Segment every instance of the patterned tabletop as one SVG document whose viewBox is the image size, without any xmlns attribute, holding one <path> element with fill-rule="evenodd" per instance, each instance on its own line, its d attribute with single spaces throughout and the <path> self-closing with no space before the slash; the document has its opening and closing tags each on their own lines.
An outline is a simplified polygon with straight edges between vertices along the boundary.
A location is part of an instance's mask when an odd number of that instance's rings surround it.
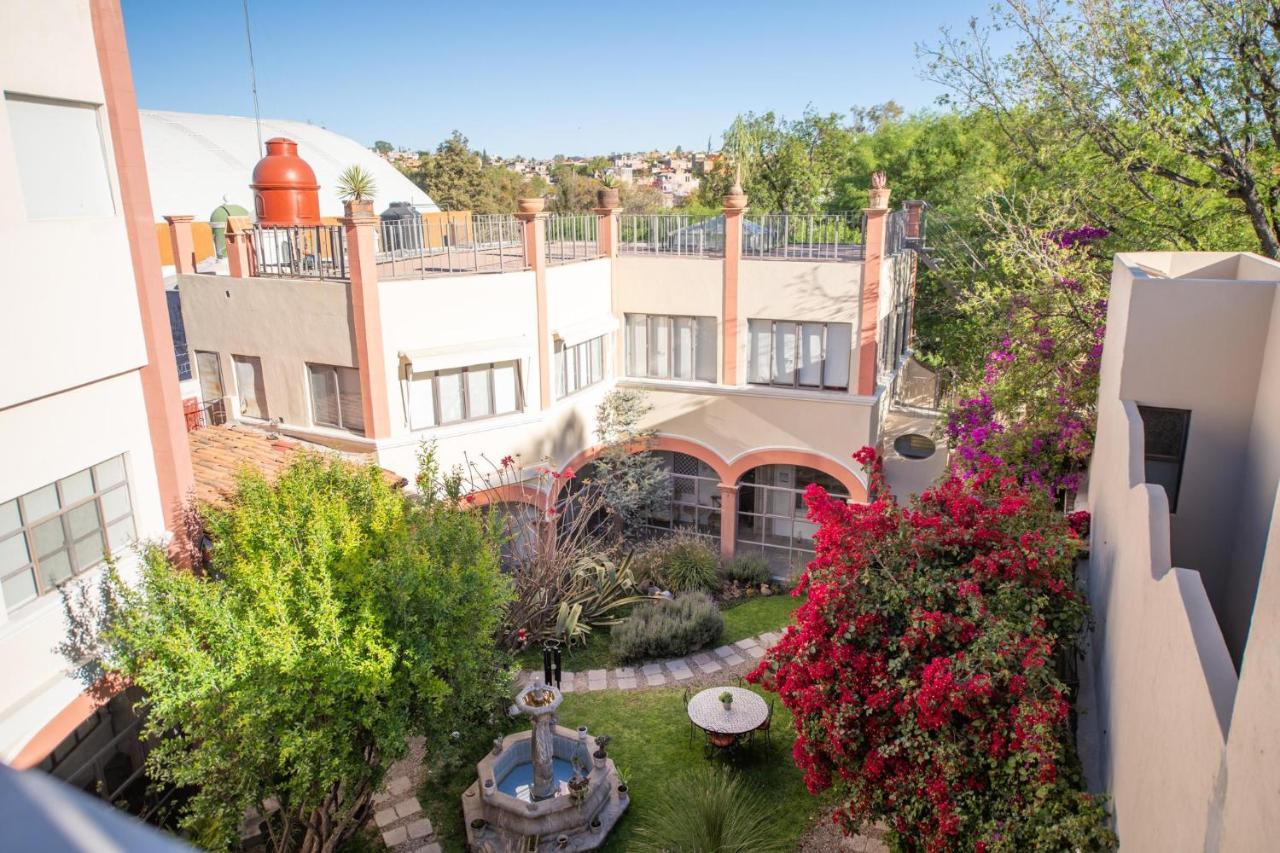
<svg viewBox="0 0 1280 853">
<path fill-rule="evenodd" d="M 744 734 L 758 728 L 768 717 L 768 708 L 765 702 L 758 694 L 746 689 L 734 687 L 712 687 L 698 693 L 689 701 L 688 714 L 694 724 L 707 731 L 726 734 Z M 719 697 L 726 692 L 732 694 L 733 700 L 727 711 Z"/>
</svg>

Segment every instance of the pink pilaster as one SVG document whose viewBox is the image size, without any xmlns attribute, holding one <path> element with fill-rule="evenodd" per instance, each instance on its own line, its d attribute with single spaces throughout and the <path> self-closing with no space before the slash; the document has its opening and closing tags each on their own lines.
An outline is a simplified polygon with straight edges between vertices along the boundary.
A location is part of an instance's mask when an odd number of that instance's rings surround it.
<svg viewBox="0 0 1280 853">
<path fill-rule="evenodd" d="M 89 7 L 119 187 L 123 219 L 128 239 L 147 362 L 139 370 L 165 525 L 175 534 L 174 553 L 182 556 L 183 510 L 193 485 L 193 474 L 158 249 L 137 105 L 119 0 L 90 0 Z"/>
<path fill-rule="evenodd" d="M 538 361 L 540 409 L 549 409 L 552 403 L 551 372 L 551 344 L 549 328 L 546 276 L 546 214 L 542 212 L 543 199 L 521 199 L 516 217 L 522 222 L 524 238 L 525 262 L 535 273 L 536 321 L 538 341 Z"/>
<path fill-rule="evenodd" d="M 739 291 L 740 264 L 742 252 L 743 215 L 747 208 L 747 198 L 737 184 L 723 200 L 724 225 L 724 247 L 722 301 L 722 368 L 721 383 L 728 385 L 737 385 L 741 382 L 738 369 Z"/>
<path fill-rule="evenodd" d="M 386 363 L 381 326 L 380 303 L 375 255 L 375 229 L 379 223 L 378 217 L 368 210 L 355 210 L 348 208 L 346 217 L 342 219 L 347 244 L 350 291 L 358 367 L 360 376 L 366 438 L 382 439 L 391 435 Z"/>
<path fill-rule="evenodd" d="M 618 253 L 619 219 L 621 208 L 612 208 L 605 207 L 592 209 L 597 218 L 598 226 L 598 234 L 597 239 L 599 251 L 602 257 L 616 258 Z"/>
<path fill-rule="evenodd" d="M 859 352 L 857 378 L 857 392 L 862 395 L 875 395 L 877 372 L 877 349 L 879 310 L 879 296 L 885 243 L 888 208 L 869 208 L 865 210 L 865 252 L 863 266 L 859 337 Z"/>
<path fill-rule="evenodd" d="M 194 240 L 192 230 L 193 215 L 167 215 L 163 217 L 167 223 L 175 270 L 177 274 L 195 273 L 195 268 Z"/>
<path fill-rule="evenodd" d="M 250 244 L 251 233 L 247 225 L 242 225 L 236 221 L 237 217 L 232 217 L 228 222 L 226 233 L 226 239 L 229 275 L 238 278 L 252 277 L 251 250 Z"/>
<path fill-rule="evenodd" d="M 735 484 L 722 483 L 718 485 L 720 496 L 720 554 L 723 561 L 729 561 L 734 555 L 736 541 L 737 507 L 738 488 Z"/>
</svg>

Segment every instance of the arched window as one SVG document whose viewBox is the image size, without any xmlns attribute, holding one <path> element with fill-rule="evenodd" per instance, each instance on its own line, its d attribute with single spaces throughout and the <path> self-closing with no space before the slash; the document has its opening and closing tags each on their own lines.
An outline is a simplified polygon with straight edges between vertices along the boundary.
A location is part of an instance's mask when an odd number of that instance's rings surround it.
<svg viewBox="0 0 1280 853">
<path fill-rule="evenodd" d="M 501 566 L 506 571 L 511 571 L 532 558 L 536 551 L 542 513 L 538 508 L 528 503 L 516 502 L 498 502 L 484 508 L 487 512 L 500 514 L 505 531 L 501 552 Z"/>
<path fill-rule="evenodd" d="M 814 555 L 812 538 L 817 526 L 808 520 L 803 494 L 809 484 L 816 483 L 834 496 L 848 500 L 848 492 L 834 477 L 812 468 L 786 464 L 760 466 L 746 471 L 738 481 L 738 517 L 735 555 L 754 553 L 764 556 L 776 574 L 785 575 L 799 572 Z"/>
<path fill-rule="evenodd" d="M 669 451 L 649 451 L 661 459 L 670 479 L 670 498 L 666 506 L 648 519 L 646 526 L 647 531 L 659 535 L 674 530 L 684 530 L 719 542 L 720 534 L 720 508 L 719 477 L 711 466 L 688 454 Z"/>
</svg>

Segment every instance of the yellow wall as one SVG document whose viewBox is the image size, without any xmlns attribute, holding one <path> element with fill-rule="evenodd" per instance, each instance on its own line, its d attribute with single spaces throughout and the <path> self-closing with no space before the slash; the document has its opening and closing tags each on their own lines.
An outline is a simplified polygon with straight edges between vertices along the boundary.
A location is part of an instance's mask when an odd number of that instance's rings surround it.
<svg viewBox="0 0 1280 853">
<path fill-rule="evenodd" d="M 192 222 L 193 244 L 197 263 L 214 256 L 214 248 L 211 224 L 207 222 Z M 169 234 L 169 226 L 164 221 L 155 224 L 157 241 L 163 266 L 174 266 L 172 247 Z"/>
</svg>

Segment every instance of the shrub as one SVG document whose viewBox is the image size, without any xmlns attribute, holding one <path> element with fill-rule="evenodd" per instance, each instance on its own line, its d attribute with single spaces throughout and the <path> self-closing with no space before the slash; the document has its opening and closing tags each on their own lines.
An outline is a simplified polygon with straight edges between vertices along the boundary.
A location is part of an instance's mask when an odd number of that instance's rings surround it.
<svg viewBox="0 0 1280 853">
<path fill-rule="evenodd" d="M 1042 490 L 1025 488 L 1004 468 L 989 468 L 967 479 L 953 476 L 902 506 L 887 492 L 875 453 L 866 447 L 855 457 L 871 470 L 874 502 L 852 506 L 812 486 L 806 493 L 810 520 L 817 522 L 816 555 L 800 583 L 808 598 L 795 612 L 792 625 L 749 678 L 776 692 L 795 718 L 794 759 L 812 793 L 833 789 L 838 799 L 836 818 L 850 833 L 880 821 L 888 825 L 898 849 L 938 851 L 1101 850 L 1114 846 L 1102 800 L 1083 792 L 1069 722 L 1069 691 L 1053 667 L 1054 658 L 1069 652 L 1087 609 L 1072 585 L 1079 538 Z"/>
<path fill-rule="evenodd" d="M 676 592 L 711 590 L 717 586 L 718 554 L 707 541 L 691 533 L 681 532 L 665 538 L 654 541 L 641 548 L 634 557 L 641 569 L 638 573 L 666 589 Z"/>
<path fill-rule="evenodd" d="M 735 582 L 745 586 L 753 586 L 757 587 L 772 580 L 772 571 L 768 563 L 763 556 L 756 554 L 748 554 L 735 557 L 726 563 L 723 570 L 723 577 L 726 582 Z"/>
<path fill-rule="evenodd" d="M 629 618 L 612 628 L 611 648 L 615 657 L 625 662 L 654 658 L 679 657 L 718 640 L 723 629 L 723 618 L 710 596 L 702 592 L 690 592 L 669 600 L 663 600 L 637 607 Z"/>
<path fill-rule="evenodd" d="M 769 853 L 786 849 L 777 836 L 776 825 L 777 811 L 763 792 L 746 786 L 736 775 L 726 770 L 703 766 L 681 774 L 655 792 L 644 823 L 638 827 L 631 849 L 653 853 L 666 853 L 670 851 L 722 851 L 726 853 Z"/>
</svg>

